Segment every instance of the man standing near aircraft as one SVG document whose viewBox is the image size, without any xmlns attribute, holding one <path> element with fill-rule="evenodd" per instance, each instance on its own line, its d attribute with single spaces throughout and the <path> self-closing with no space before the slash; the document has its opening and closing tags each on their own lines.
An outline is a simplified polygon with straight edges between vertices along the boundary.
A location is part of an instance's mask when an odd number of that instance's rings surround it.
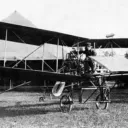
<svg viewBox="0 0 128 128">
<path fill-rule="evenodd" d="M 87 42 L 85 45 L 85 51 L 80 51 L 80 54 L 82 54 L 82 53 L 86 55 L 85 62 L 84 63 L 84 67 L 85 73 L 89 71 L 89 68 L 91 68 L 91 72 L 94 73 L 94 64 L 92 60 L 90 60 L 92 59 L 88 57 L 91 56 L 96 56 L 96 52 L 93 50 L 90 42 Z M 87 65 L 88 65 L 88 66 L 87 67 Z"/>
</svg>

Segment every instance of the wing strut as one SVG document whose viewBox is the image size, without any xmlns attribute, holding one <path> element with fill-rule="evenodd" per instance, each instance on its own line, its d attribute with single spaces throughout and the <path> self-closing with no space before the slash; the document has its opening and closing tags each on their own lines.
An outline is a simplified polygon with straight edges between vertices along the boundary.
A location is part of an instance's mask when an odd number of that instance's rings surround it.
<svg viewBox="0 0 128 128">
<path fill-rule="evenodd" d="M 26 82 L 25 82 L 16 86 L 12 88 L 10 88 L 6 90 L 5 91 L 0 93 L 1 94 L 6 93 L 4 92 L 8 92 L 14 89 L 24 85 L 29 84 L 32 82 L 30 81 Z"/>
<path fill-rule="evenodd" d="M 4 56 L 4 68 L 6 65 L 6 56 L 7 44 L 7 39 L 8 33 L 8 29 L 6 29 L 5 41 L 5 45 Z"/>
<path fill-rule="evenodd" d="M 31 55 L 44 45 L 45 44 L 41 44 L 40 46 L 30 53 L 18 62 L 11 68 L 13 68 L 23 61 L 28 57 Z M 47 66 L 53 71 L 55 71 L 43 60 L 41 60 L 45 63 L 46 63 Z M 46 42 L 48 42 L 54 39 L 52 37 L 51 39 Z"/>
</svg>

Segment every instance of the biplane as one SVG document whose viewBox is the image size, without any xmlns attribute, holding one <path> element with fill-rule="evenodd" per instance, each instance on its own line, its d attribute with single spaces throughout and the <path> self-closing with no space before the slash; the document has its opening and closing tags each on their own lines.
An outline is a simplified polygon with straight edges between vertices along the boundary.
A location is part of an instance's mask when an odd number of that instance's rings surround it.
<svg viewBox="0 0 128 128">
<path fill-rule="evenodd" d="M 64 46 L 61 47 L 61 53 L 62 55 L 59 59 L 59 48 L 61 44 L 60 43 L 66 44 L 64 43 L 67 42 L 67 46 L 65 47 L 71 47 L 74 43 L 78 44 L 75 48 L 79 51 L 79 47 L 79 43 L 83 42 L 86 43 L 89 39 L 65 34 L 57 32 L 55 32 L 33 28 L 17 25 L 1 22 L 0 23 L 0 33 L 1 39 L 5 39 L 5 52 L 3 62 L 4 60 L 3 66 L 0 66 L 0 78 L 6 78 L 12 80 L 18 80 L 25 81 L 25 82 L 21 84 L 6 90 L 2 93 L 9 91 L 29 83 L 31 82 L 38 83 L 43 83 L 44 80 L 49 80 L 56 81 L 56 83 L 53 87 L 52 92 L 54 96 L 62 96 L 60 99 L 60 106 L 63 112 L 64 111 L 70 111 L 72 107 L 73 104 L 73 100 L 72 95 L 74 86 L 77 86 L 79 90 L 80 95 L 79 96 L 79 102 L 82 102 L 82 97 L 83 89 L 94 89 L 94 91 L 87 99 L 84 103 L 86 103 L 91 96 L 99 89 L 99 93 L 96 98 L 96 107 L 98 108 L 105 109 L 107 108 L 110 101 L 110 89 L 107 85 L 107 81 L 116 81 L 116 84 L 123 81 L 123 82 L 127 82 L 128 74 L 128 60 L 125 58 L 117 58 L 119 59 L 108 57 L 107 58 L 95 56 L 96 57 L 90 57 L 91 59 L 99 64 L 106 69 L 105 72 L 101 73 L 94 73 L 92 74 L 88 72 L 85 73 L 83 68 L 86 68 L 83 66 L 83 62 L 79 57 L 79 52 L 78 53 L 77 51 L 77 56 L 68 56 L 65 58 L 63 58 L 63 54 L 64 54 L 63 50 Z M 7 63 L 7 57 L 6 50 L 7 44 L 6 44 L 9 40 L 12 41 L 28 44 L 33 44 L 37 46 L 35 49 L 23 57 L 17 60 L 13 66 L 8 66 Z M 54 60 L 56 61 L 56 65 L 55 66 L 56 70 L 54 70 L 45 62 L 44 51 L 44 43 L 48 43 L 56 45 L 56 56 Z M 43 47 L 42 51 L 42 56 L 40 59 L 42 62 L 42 66 L 41 70 L 37 70 L 33 69 L 33 71 L 27 64 L 27 59 L 39 49 L 41 49 L 39 48 Z M 19 64 L 25 61 L 25 68 L 22 68 L 18 67 Z M 92 85 L 93 86 L 89 87 L 83 82 L 88 82 L 92 84 Z M 63 93 L 65 89 L 66 88 L 70 88 L 68 93 Z M 62 63 L 62 67 L 59 67 L 59 60 L 63 60 Z M 48 66 L 46 67 L 51 69 L 49 70 L 45 70 L 44 66 Z M 121 60 L 122 63 L 119 63 L 119 60 Z"/>
</svg>

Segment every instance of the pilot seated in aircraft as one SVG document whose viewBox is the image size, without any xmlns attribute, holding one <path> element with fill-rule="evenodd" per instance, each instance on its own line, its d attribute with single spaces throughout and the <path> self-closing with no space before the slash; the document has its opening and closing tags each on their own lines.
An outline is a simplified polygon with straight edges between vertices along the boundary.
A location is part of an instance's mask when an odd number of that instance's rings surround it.
<svg viewBox="0 0 128 128">
<path fill-rule="evenodd" d="M 92 73 L 94 73 L 94 64 L 92 60 L 90 60 L 92 59 L 88 57 L 91 56 L 96 56 L 96 54 L 95 50 L 93 50 L 90 42 L 87 42 L 85 46 L 85 50 L 84 51 L 80 51 L 80 54 L 82 54 L 82 53 L 86 55 L 84 67 L 85 71 L 86 72 L 84 73 L 89 72 L 89 68 L 90 68 Z M 88 65 L 88 66 L 87 67 L 87 65 Z M 88 68 L 88 69 L 87 70 L 87 68 Z"/>
</svg>

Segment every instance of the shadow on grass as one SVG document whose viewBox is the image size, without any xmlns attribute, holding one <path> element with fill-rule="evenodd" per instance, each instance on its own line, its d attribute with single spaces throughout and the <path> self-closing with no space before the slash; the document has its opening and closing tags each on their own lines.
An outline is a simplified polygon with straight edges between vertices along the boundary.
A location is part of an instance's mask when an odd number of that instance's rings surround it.
<svg viewBox="0 0 128 128">
<path fill-rule="evenodd" d="M 124 103 L 122 104 L 128 104 L 128 101 L 127 101 L 123 99 L 121 100 L 122 99 L 118 100 L 111 100 L 111 103 L 122 103 L 120 104 Z"/>
<path fill-rule="evenodd" d="M 11 117 L 20 116 L 33 115 L 42 114 L 46 114 L 50 112 L 60 112 L 59 103 L 60 102 L 56 102 L 54 103 L 42 103 L 38 104 L 40 103 L 37 104 L 21 105 L 18 103 L 18 104 L 14 106 L 0 107 L 0 118 L 5 117 Z"/>
<path fill-rule="evenodd" d="M 49 103 L 44 103 L 32 104 L 26 105 L 28 104 L 22 105 L 21 106 L 19 102 L 18 101 L 17 105 L 4 107 L 0 107 L 0 118 L 6 117 L 10 117 L 23 116 L 31 115 L 35 116 L 33 115 L 43 114 L 54 113 L 61 112 L 60 106 L 59 102 Z M 75 111 L 79 111 L 83 110 L 88 109 L 90 108 L 80 107 L 73 107 L 73 109 L 71 110 Z"/>
</svg>

